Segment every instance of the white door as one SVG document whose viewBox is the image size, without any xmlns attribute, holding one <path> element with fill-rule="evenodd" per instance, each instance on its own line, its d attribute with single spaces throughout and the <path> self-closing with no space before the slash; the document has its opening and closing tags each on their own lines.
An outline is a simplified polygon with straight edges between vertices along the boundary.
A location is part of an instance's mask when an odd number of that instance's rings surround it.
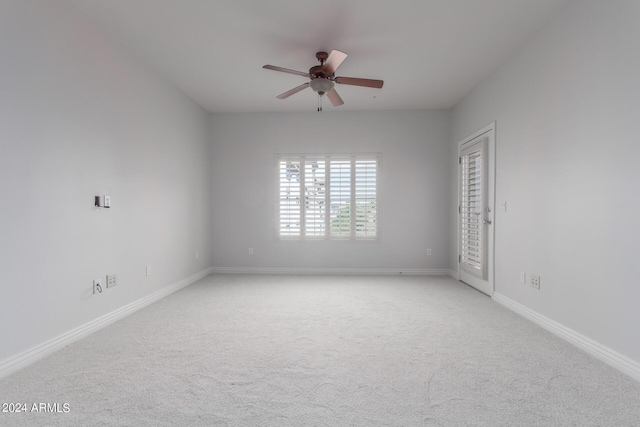
<svg viewBox="0 0 640 427">
<path fill-rule="evenodd" d="M 459 151 L 459 276 L 461 281 L 470 285 L 489 296 L 493 296 L 493 233 L 494 179 L 493 166 L 494 126 L 492 125 L 460 143 Z"/>
</svg>

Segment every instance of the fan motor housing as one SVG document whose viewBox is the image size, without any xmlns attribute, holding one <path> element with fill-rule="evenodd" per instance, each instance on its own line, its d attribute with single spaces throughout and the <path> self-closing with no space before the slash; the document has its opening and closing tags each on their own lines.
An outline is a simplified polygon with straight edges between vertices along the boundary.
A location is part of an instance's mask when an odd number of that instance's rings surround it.
<svg viewBox="0 0 640 427">
<path fill-rule="evenodd" d="M 309 69 L 309 74 L 311 78 L 311 79 L 320 78 L 332 78 L 334 74 L 328 75 L 330 74 L 325 73 L 322 66 L 315 66 Z"/>
</svg>

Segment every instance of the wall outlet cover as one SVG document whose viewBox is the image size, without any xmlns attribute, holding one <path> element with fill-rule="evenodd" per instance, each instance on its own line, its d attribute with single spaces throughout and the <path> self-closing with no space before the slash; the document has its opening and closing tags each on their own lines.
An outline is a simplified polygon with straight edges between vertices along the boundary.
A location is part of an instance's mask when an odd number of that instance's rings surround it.
<svg viewBox="0 0 640 427">
<path fill-rule="evenodd" d="M 117 275 L 115 274 L 111 275 L 107 275 L 106 277 L 106 280 L 107 288 L 111 288 L 112 287 L 117 286 Z"/>
<path fill-rule="evenodd" d="M 540 290 L 540 276 L 536 274 L 531 274 L 530 285 L 532 287 L 536 289 Z"/>
</svg>

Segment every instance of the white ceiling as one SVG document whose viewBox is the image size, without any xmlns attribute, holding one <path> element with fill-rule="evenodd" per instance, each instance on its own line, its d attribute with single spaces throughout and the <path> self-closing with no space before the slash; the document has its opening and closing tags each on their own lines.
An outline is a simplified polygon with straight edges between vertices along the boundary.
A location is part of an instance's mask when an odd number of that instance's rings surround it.
<svg viewBox="0 0 640 427">
<path fill-rule="evenodd" d="M 306 81 L 305 77 L 265 70 L 261 65 L 268 64 L 304 71 L 317 64 L 315 53 L 320 50 L 340 49 L 349 55 L 337 71 L 336 76 L 374 78 L 386 81 L 382 90 L 342 85 L 335 87 L 346 103 L 337 110 L 446 109 L 451 107 L 564 7 L 568 0 L 225 0 L 68 0 L 75 6 L 210 112 L 315 111 L 317 104 L 316 94 L 307 89 L 284 100 L 275 99 L 277 95 Z M 325 99 L 325 110 L 333 109 Z"/>
</svg>

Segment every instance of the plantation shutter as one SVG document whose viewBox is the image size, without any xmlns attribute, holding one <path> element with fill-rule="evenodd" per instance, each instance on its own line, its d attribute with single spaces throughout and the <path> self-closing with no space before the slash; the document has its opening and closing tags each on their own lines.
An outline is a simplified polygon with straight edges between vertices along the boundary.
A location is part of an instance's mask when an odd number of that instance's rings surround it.
<svg viewBox="0 0 640 427">
<path fill-rule="evenodd" d="M 278 223 L 279 235 L 285 237 L 300 236 L 301 230 L 301 222 L 300 201 L 301 197 L 300 188 L 301 176 L 300 161 L 281 159 L 278 164 L 279 194 L 279 214 Z"/>
<path fill-rule="evenodd" d="M 278 197 L 277 232 L 279 237 L 285 239 L 376 239 L 378 234 L 377 227 L 377 201 L 378 159 L 375 155 L 363 156 L 327 156 L 284 156 L 278 158 Z"/>
<path fill-rule="evenodd" d="M 484 165 L 486 154 L 487 139 L 486 138 L 462 150 L 460 162 L 461 166 L 461 204 L 460 208 L 461 222 L 461 253 L 460 257 L 461 267 L 467 272 L 483 279 L 486 279 L 486 228 L 483 223 L 484 213 L 487 209 L 486 202 L 486 171 Z"/>
<path fill-rule="evenodd" d="M 349 238 L 351 235 L 351 185 L 351 160 L 330 160 L 330 233 L 332 237 L 340 237 Z"/>
<path fill-rule="evenodd" d="M 355 160 L 355 232 L 357 237 L 376 237 L 377 229 L 377 160 Z"/>
<path fill-rule="evenodd" d="M 304 193 L 305 197 L 304 210 L 304 235 L 312 237 L 321 237 L 325 235 L 325 160 L 306 160 L 304 166 Z"/>
</svg>

